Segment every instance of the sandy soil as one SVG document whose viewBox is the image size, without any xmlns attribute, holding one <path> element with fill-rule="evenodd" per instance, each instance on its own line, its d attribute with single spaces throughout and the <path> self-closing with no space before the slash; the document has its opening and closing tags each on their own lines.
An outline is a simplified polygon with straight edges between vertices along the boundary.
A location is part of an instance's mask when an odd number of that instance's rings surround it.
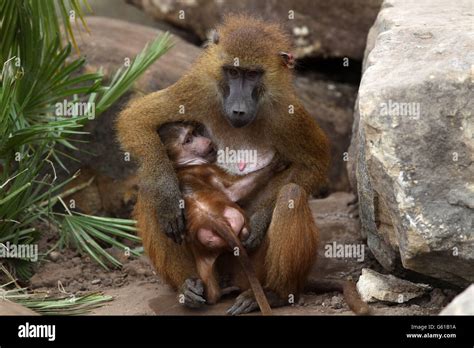
<svg viewBox="0 0 474 348">
<path fill-rule="evenodd" d="M 105 294 L 113 296 L 114 300 L 92 311 L 92 315 L 224 315 L 227 308 L 231 306 L 233 300 L 232 296 L 224 299 L 218 304 L 197 310 L 188 309 L 179 304 L 174 293 L 171 288 L 162 282 L 153 270 L 146 257 L 134 258 L 125 258 L 117 249 L 110 249 L 111 252 L 121 259 L 124 265 L 122 269 L 105 270 L 98 265 L 90 261 L 89 257 L 79 255 L 73 250 L 64 250 L 56 261 L 49 260 L 42 264 L 35 275 L 31 278 L 30 287 L 36 290 L 47 291 L 51 294 L 64 294 L 58 286 L 59 282 L 66 293 L 79 295 L 91 291 L 101 291 Z M 305 293 L 296 305 L 274 309 L 274 315 L 352 315 L 341 294 L 333 292 L 323 294 Z M 379 303 L 370 305 L 374 314 L 385 315 L 407 315 L 438 314 L 447 299 L 443 292 L 439 289 L 424 297 L 406 304 L 394 305 Z"/>
<path fill-rule="evenodd" d="M 122 250 L 113 247 L 107 250 L 124 265 L 119 268 L 106 270 L 88 257 L 70 249 L 60 250 L 51 254 L 41 263 L 27 285 L 32 290 L 45 291 L 53 295 L 78 295 L 99 291 L 111 296 L 113 300 L 92 311 L 91 315 L 224 315 L 227 308 L 231 306 L 235 294 L 223 299 L 220 303 L 197 310 L 188 309 L 179 304 L 176 294 L 157 275 L 146 256 L 136 257 L 127 257 Z M 364 260 L 328 258 L 324 256 L 324 246 L 333 242 L 355 244 L 364 243 L 360 236 L 358 218 L 351 213 L 352 209 L 349 203 L 354 198 L 351 194 L 340 192 L 323 199 L 310 200 L 310 205 L 320 233 L 320 245 L 318 251 L 318 258 L 309 277 L 317 279 L 358 279 L 362 268 L 370 268 L 383 273 L 383 270 L 367 250 Z M 373 313 L 381 315 L 436 315 L 456 294 L 451 290 L 434 288 L 430 293 L 403 304 L 376 303 L 370 305 Z M 320 294 L 305 293 L 296 305 L 274 309 L 274 315 L 353 315 L 340 293 L 334 292 Z M 48 250 L 57 241 L 57 232 L 49 230 L 44 233 L 40 243 L 40 250 Z"/>
</svg>

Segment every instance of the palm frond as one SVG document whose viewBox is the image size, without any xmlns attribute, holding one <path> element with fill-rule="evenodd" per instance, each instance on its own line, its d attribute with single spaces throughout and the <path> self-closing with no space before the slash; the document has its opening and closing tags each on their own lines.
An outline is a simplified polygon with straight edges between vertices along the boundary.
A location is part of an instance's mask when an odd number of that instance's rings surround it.
<svg viewBox="0 0 474 348">
<path fill-rule="evenodd" d="M 165 33 L 164 35 L 156 39 L 150 44 L 145 47 L 137 56 L 127 69 L 124 71 L 119 70 L 114 77 L 110 86 L 104 88 L 104 92 L 102 97 L 97 100 L 96 112 L 100 114 L 111 106 L 118 98 L 124 94 L 149 66 L 170 49 L 173 45 L 169 34 Z"/>
<path fill-rule="evenodd" d="M 124 251 L 128 251 L 135 256 L 139 256 L 138 252 L 132 250 L 126 245 L 116 239 L 117 237 L 136 242 L 141 241 L 138 237 L 129 233 L 135 231 L 135 222 L 127 219 L 107 218 L 75 213 L 71 215 L 64 215 L 62 229 L 62 238 L 61 242 L 70 243 L 72 242 L 80 251 L 88 253 L 93 259 L 103 267 L 107 269 L 109 264 L 116 267 L 121 266 L 120 262 L 106 251 L 103 245 L 112 245 Z"/>
<path fill-rule="evenodd" d="M 61 243 L 65 245 L 73 244 L 105 267 L 121 265 L 118 261 L 106 252 L 106 246 L 127 247 L 120 240 L 139 241 L 134 234 L 134 222 L 130 220 L 95 217 L 75 213 L 65 214 L 55 209 L 55 204 L 62 201 L 65 193 L 60 191 L 75 177 L 60 182 L 56 178 L 56 169 L 68 170 L 61 157 L 73 158 L 78 148 L 72 136 L 85 133 L 83 127 L 91 119 L 105 111 L 125 93 L 149 66 L 172 46 L 168 33 L 158 38 L 143 49 L 128 68 L 118 71 L 110 83 L 106 84 L 101 70 L 95 73 L 84 73 L 85 58 L 73 54 L 73 46 L 78 51 L 73 26 L 77 24 L 88 30 L 82 7 L 91 10 L 87 1 L 69 0 L 46 1 L 30 0 L 0 0 L 0 93 L 0 241 L 9 241 L 13 243 L 34 243 L 39 237 L 39 231 L 35 230 L 34 224 L 39 221 L 47 223 L 59 229 Z M 18 274 L 27 276 L 26 268 L 20 265 Z M 70 114 L 69 109 L 82 111 Z"/>
</svg>

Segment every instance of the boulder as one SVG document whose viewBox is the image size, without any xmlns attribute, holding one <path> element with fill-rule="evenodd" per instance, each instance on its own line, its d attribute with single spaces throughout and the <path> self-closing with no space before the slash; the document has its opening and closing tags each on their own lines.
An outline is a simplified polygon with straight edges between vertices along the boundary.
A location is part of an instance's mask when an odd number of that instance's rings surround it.
<svg viewBox="0 0 474 348">
<path fill-rule="evenodd" d="M 456 297 L 455 297 L 453 301 L 441 311 L 440 315 L 474 315 L 474 284 L 471 284 L 468 288 Z"/>
<path fill-rule="evenodd" d="M 277 21 L 286 25 L 291 33 L 297 57 L 347 57 L 360 60 L 363 55 L 367 33 L 377 14 L 382 0 L 366 0 L 362 1 L 344 0 L 268 0 L 264 1 L 246 0 L 193 0 L 189 1 L 169 0 L 127 0 L 131 3 L 139 7 L 158 21 L 164 21 L 178 27 L 195 33 L 201 40 L 205 40 L 209 30 L 215 27 L 221 20 L 224 14 L 231 12 L 246 12 L 263 16 Z"/>
<path fill-rule="evenodd" d="M 387 275 L 381 274 L 370 269 L 362 269 L 362 273 L 357 283 L 357 289 L 363 301 L 368 302 L 374 302 L 381 301 L 397 303 L 403 303 L 423 295 L 432 288 L 429 285 L 413 283 L 406 280 L 400 279 L 391 275 Z"/>
<path fill-rule="evenodd" d="M 127 59 L 131 60 L 144 48 L 147 43 L 152 41 L 164 33 L 160 30 L 145 26 L 111 18 L 90 16 L 86 18 L 90 31 L 90 36 L 79 42 L 80 53 L 86 57 L 88 70 L 94 72 L 103 67 L 105 75 L 109 77 L 120 68 L 124 67 Z M 175 36 L 172 39 L 174 44 L 173 48 L 160 58 L 146 71 L 135 85 L 135 89 L 143 93 L 147 93 L 165 88 L 177 81 L 181 76 L 191 65 L 201 52 L 200 48 L 190 44 Z"/>
<path fill-rule="evenodd" d="M 349 155 L 349 175 L 354 186 L 356 177 L 363 236 L 367 236 L 369 248 L 386 270 L 394 272 L 406 269 L 461 286 L 474 282 L 474 137 L 474 125 L 473 118 L 474 102 L 472 65 L 474 61 L 472 25 L 473 17 L 472 0 L 462 0 L 454 3 L 449 0 L 386 0 L 369 34 L 361 84 L 356 105 L 352 142 Z"/>
<path fill-rule="evenodd" d="M 323 128 L 331 141 L 333 159 L 330 171 L 330 191 L 338 191 L 349 190 L 344 158 L 349 142 L 352 120 L 352 107 L 356 91 L 354 86 L 342 83 L 322 81 L 308 76 L 297 76 L 295 81 L 297 92 L 309 112 Z M 79 43 L 80 50 L 87 60 L 87 70 L 93 72 L 102 67 L 105 75 L 109 77 L 119 68 L 123 66 L 127 58 L 131 59 L 142 50 L 145 44 L 163 33 L 159 30 L 110 18 L 98 17 L 88 17 L 87 22 L 92 35 Z M 93 152 L 94 156 L 86 152 L 74 154 L 81 161 L 80 166 L 86 166 L 114 179 L 123 179 L 129 177 L 136 168 L 129 162 L 123 161 L 123 154 L 119 148 L 113 128 L 116 116 L 128 98 L 122 98 L 119 102 L 97 119 L 89 123 L 86 128 L 91 134 L 87 136 L 88 143 L 84 145 L 88 152 Z M 168 87 L 181 77 L 200 53 L 202 49 L 186 42 L 176 36 L 172 38 L 175 43 L 173 48 L 150 67 L 134 86 L 133 93 L 141 95 Z M 78 164 L 71 161 L 68 167 L 72 173 L 79 168 Z"/>
</svg>

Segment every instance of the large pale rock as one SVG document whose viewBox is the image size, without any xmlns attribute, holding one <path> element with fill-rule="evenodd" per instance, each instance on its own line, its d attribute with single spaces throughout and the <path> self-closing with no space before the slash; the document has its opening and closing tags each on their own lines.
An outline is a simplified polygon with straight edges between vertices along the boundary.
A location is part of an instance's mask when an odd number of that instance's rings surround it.
<svg viewBox="0 0 474 348">
<path fill-rule="evenodd" d="M 360 277 L 357 283 L 357 289 L 363 301 L 368 302 L 374 302 L 381 301 L 399 303 L 407 302 L 426 293 L 426 292 L 432 288 L 426 284 L 419 284 L 400 279 L 391 275 L 384 275 L 369 269 L 363 269 Z"/>
<path fill-rule="evenodd" d="M 440 315 L 474 315 L 474 284 L 471 284 L 465 291 L 460 294 L 445 308 L 441 311 Z"/>
<path fill-rule="evenodd" d="M 474 61 L 473 6 L 471 0 L 452 1 L 448 0 L 386 0 L 369 36 L 363 74 L 356 106 L 353 139 L 351 146 L 349 172 L 354 185 L 354 167 L 356 169 L 362 231 L 368 237 L 368 245 L 377 259 L 387 270 L 396 271 L 404 268 L 459 285 L 464 286 L 474 281 L 474 180 L 474 122 L 473 118 L 474 102 L 472 65 Z"/>
<path fill-rule="evenodd" d="M 330 191 L 338 191 L 349 190 L 344 158 L 350 139 L 352 119 L 352 107 L 356 91 L 354 86 L 342 83 L 334 83 L 317 80 L 309 76 L 296 76 L 295 83 L 297 92 L 309 112 L 323 128 L 330 139 L 332 155 L 332 166 L 330 170 Z M 87 57 L 87 70 L 93 72 L 102 67 L 105 75 L 109 77 L 129 59 L 131 59 L 142 50 L 145 44 L 163 33 L 159 30 L 110 18 L 98 17 L 88 17 L 87 21 L 92 35 L 79 43 L 81 53 Z M 87 152 L 94 151 L 95 157 L 85 152 L 75 154 L 80 161 L 81 166 L 87 166 L 113 178 L 124 178 L 132 174 L 135 168 L 128 162 L 123 161 L 123 155 L 115 138 L 114 128 L 115 118 L 126 99 L 125 97 L 115 106 L 88 125 L 87 129 L 92 135 L 87 137 L 89 142 L 85 145 Z M 133 91 L 142 94 L 165 88 L 177 81 L 191 66 L 193 62 L 203 50 L 177 37 L 173 36 L 174 47 L 149 68 L 135 85 Z M 74 172 L 78 167 L 77 162 L 68 163 L 70 171 Z"/>
<path fill-rule="evenodd" d="M 382 0 L 361 0 L 357 1 L 349 0 L 258 0 L 188 0 L 184 1 L 176 0 L 127 0 L 143 9 L 158 21 L 164 21 L 178 27 L 195 33 L 201 40 L 205 40 L 209 30 L 215 27 L 227 12 L 245 12 L 275 20 L 285 25 L 290 29 L 298 57 L 313 56 L 347 57 L 361 60 L 363 54 L 367 33 L 377 14 Z"/>
</svg>

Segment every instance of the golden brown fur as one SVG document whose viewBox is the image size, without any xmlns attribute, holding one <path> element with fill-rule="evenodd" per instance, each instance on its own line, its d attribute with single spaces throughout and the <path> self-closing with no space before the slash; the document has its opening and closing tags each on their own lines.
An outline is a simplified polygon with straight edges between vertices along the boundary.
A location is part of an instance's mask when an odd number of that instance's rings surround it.
<svg viewBox="0 0 474 348">
<path fill-rule="evenodd" d="M 275 292 L 284 300 L 291 294 L 298 296 L 316 252 L 316 228 L 307 204 L 307 194 L 315 193 L 325 185 L 329 161 L 329 146 L 326 136 L 305 109 L 295 93 L 292 83 L 292 74 L 279 58 L 278 51 L 290 51 L 289 40 L 278 26 L 244 16 L 228 17 L 218 30 L 220 40 L 218 44 L 211 44 L 188 72 L 174 85 L 132 102 L 121 114 L 117 123 L 118 136 L 125 150 L 140 162 L 140 191 L 135 211 L 135 216 L 145 249 L 160 275 L 176 289 L 188 278 L 197 276 L 192 256 L 186 246 L 176 244 L 164 235 L 157 221 L 158 214 L 167 217 L 174 215 L 172 197 L 180 197 L 176 177 L 156 131 L 163 124 L 182 120 L 202 123 L 208 128 L 217 148 L 238 148 L 244 145 L 252 149 L 274 149 L 283 160 L 292 163 L 288 169 L 274 176 L 252 201 L 243 206 L 254 230 L 269 227 L 261 245 L 250 255 L 256 262 L 261 280 L 266 288 Z M 222 64 L 231 64 L 235 57 L 239 58 L 240 66 L 258 66 L 265 70 L 264 80 L 265 92 L 260 104 L 257 118 L 248 126 L 241 128 L 233 128 L 222 115 L 221 99 L 218 87 Z M 292 198 L 297 206 L 293 209 L 287 208 Z M 179 105 L 185 105 L 185 114 L 179 113 Z M 290 105 L 294 106 L 294 114 L 287 113 Z M 245 280 L 237 280 L 245 290 Z M 157 211 L 157 206 L 170 208 Z M 241 271 L 237 270 L 236 278 L 241 277 Z"/>
</svg>

